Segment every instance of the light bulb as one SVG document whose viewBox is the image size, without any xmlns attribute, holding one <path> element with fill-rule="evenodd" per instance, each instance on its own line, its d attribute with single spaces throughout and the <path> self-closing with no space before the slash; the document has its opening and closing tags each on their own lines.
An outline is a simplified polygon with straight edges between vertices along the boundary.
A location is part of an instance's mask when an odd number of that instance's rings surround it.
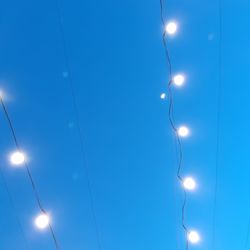
<svg viewBox="0 0 250 250">
<path fill-rule="evenodd" d="M 23 153 L 19 151 L 17 151 L 13 152 L 10 156 L 10 162 L 14 165 L 20 165 L 24 164 L 25 160 L 25 156 L 24 153 Z"/>
<path fill-rule="evenodd" d="M 165 31 L 170 35 L 174 35 L 176 32 L 178 28 L 177 24 L 174 22 L 170 22 L 166 24 Z"/>
<path fill-rule="evenodd" d="M 166 99 L 166 94 L 164 93 L 163 92 L 160 96 L 161 99 Z"/>
<path fill-rule="evenodd" d="M 185 126 L 180 126 L 177 131 L 178 135 L 181 137 L 187 137 L 188 136 L 190 132 L 188 128 Z"/>
<path fill-rule="evenodd" d="M 180 87 L 184 84 L 185 80 L 185 79 L 184 75 L 180 74 L 178 74 L 173 77 L 173 82 L 176 86 Z"/>
<path fill-rule="evenodd" d="M 188 241 L 193 244 L 195 244 L 199 243 L 200 239 L 200 234 L 199 236 L 198 232 L 192 230 L 188 233 L 187 238 L 188 236 Z"/>
<path fill-rule="evenodd" d="M 195 180 L 191 177 L 186 177 L 183 181 L 183 186 L 186 190 L 190 190 L 191 191 L 195 189 L 196 188 L 196 184 Z"/>
<path fill-rule="evenodd" d="M 49 226 L 49 222 L 50 220 L 48 216 L 49 215 L 47 215 L 44 213 L 43 213 L 39 215 L 35 218 L 35 224 L 38 229 L 42 230 L 48 227 Z"/>
</svg>

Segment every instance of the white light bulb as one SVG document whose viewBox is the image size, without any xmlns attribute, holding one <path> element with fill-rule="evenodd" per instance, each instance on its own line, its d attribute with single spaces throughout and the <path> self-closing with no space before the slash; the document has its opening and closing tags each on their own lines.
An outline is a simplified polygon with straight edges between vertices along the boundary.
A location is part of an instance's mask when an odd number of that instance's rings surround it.
<svg viewBox="0 0 250 250">
<path fill-rule="evenodd" d="M 192 230 L 192 231 L 189 232 L 187 238 L 188 236 L 188 241 L 193 244 L 195 244 L 199 243 L 200 239 L 200 234 L 199 236 L 198 232 Z"/>
<path fill-rule="evenodd" d="M 168 34 L 173 35 L 175 34 L 178 28 L 177 24 L 174 22 L 169 22 L 168 24 L 167 22 L 165 29 Z"/>
<path fill-rule="evenodd" d="M 160 96 L 161 99 L 166 99 L 166 94 L 164 93 L 163 92 Z"/>
<path fill-rule="evenodd" d="M 183 185 L 186 190 L 190 190 L 191 191 L 195 189 L 196 188 L 196 184 L 195 180 L 191 177 L 186 177 L 183 181 Z"/>
<path fill-rule="evenodd" d="M 173 77 L 173 82 L 176 86 L 180 87 L 184 84 L 185 80 L 185 79 L 184 75 L 180 74 L 178 74 Z"/>
<path fill-rule="evenodd" d="M 42 230 L 48 227 L 49 226 L 49 222 L 50 220 L 48 216 L 49 215 L 47 215 L 43 213 L 39 215 L 38 215 L 35 220 L 35 224 L 38 229 Z"/>
<path fill-rule="evenodd" d="M 188 128 L 186 126 L 182 126 L 178 128 L 177 132 L 180 137 L 187 137 L 188 136 L 190 132 Z"/>
<path fill-rule="evenodd" d="M 24 164 L 25 160 L 25 156 L 24 153 L 23 153 L 19 151 L 17 151 L 13 152 L 10 156 L 10 162 L 14 165 L 20 165 Z"/>
</svg>

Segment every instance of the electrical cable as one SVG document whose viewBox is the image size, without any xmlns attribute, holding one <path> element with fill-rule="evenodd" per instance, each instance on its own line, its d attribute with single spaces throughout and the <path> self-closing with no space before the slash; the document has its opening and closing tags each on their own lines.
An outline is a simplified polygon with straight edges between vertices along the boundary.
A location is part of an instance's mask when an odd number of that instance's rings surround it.
<svg viewBox="0 0 250 250">
<path fill-rule="evenodd" d="M 26 250 L 30 250 L 27 239 L 24 232 L 20 219 L 18 215 L 16 207 L 10 191 L 5 177 L 1 166 L 0 168 L 0 174 L 6 191 L 10 204 L 15 215 L 15 219 L 18 226 L 24 242 L 25 248 Z"/>
<path fill-rule="evenodd" d="M 60 32 L 62 41 L 63 51 L 65 63 L 65 65 L 68 75 L 68 81 L 70 89 L 71 97 L 73 104 L 73 108 L 76 121 L 77 125 L 77 130 L 80 142 L 80 147 L 82 158 L 84 164 L 83 164 L 86 176 L 87 181 L 87 185 L 90 198 L 90 206 L 93 219 L 94 223 L 95 231 L 98 247 L 99 250 L 102 250 L 102 246 L 100 236 L 100 231 L 98 226 L 93 195 L 93 192 L 90 180 L 89 170 L 88 163 L 86 157 L 86 155 L 84 135 L 81 128 L 80 123 L 80 118 L 77 100 L 75 92 L 74 83 L 72 76 L 72 73 L 69 61 L 69 58 L 67 50 L 65 34 L 64 25 L 63 21 L 64 17 L 62 5 L 60 0 L 56 0 L 56 6 L 59 19 Z"/>
<path fill-rule="evenodd" d="M 248 248 L 250 233 L 250 219 L 248 222 L 248 225 L 246 237 L 245 241 L 244 250 L 247 250 Z"/>
<path fill-rule="evenodd" d="M 43 206 L 42 205 L 41 201 L 35 182 L 33 178 L 30 170 L 28 165 L 26 161 L 25 161 L 24 165 L 26 170 L 27 175 L 31 184 L 34 195 L 38 206 L 43 215 L 47 215 L 47 213 Z M 3 100 L 2 96 L 0 96 L 0 101 L 4 114 L 9 126 L 17 150 L 20 151 L 20 148 L 19 143 L 17 139 L 16 133 L 8 112 Z M 54 230 L 49 221 L 49 227 L 52 238 L 56 249 L 59 250 L 60 250 L 57 238 L 56 237 Z"/>
<path fill-rule="evenodd" d="M 219 172 L 219 164 L 220 144 L 220 140 L 221 120 L 221 112 L 222 92 L 222 24 L 223 26 L 222 19 L 222 0 L 219 0 L 219 52 L 218 56 L 219 70 L 219 82 L 218 89 L 217 110 L 217 121 L 216 128 L 217 132 L 216 139 L 216 152 L 215 173 L 215 180 L 214 195 L 213 208 L 212 229 L 212 249 L 215 249 L 215 234 L 216 214 L 217 200 L 218 192 Z"/>
<path fill-rule="evenodd" d="M 179 136 L 178 131 L 175 125 L 174 118 L 174 106 L 172 90 L 172 85 L 173 81 L 172 76 L 172 66 L 169 52 L 167 44 L 167 35 L 165 29 L 162 35 L 162 39 L 168 66 L 169 75 L 168 90 L 169 103 L 168 114 L 169 121 L 172 129 L 175 135 L 175 137 L 178 147 L 178 151 L 179 156 L 177 172 L 177 177 L 180 182 L 183 183 L 183 179 L 181 175 L 182 167 L 183 154 L 181 141 Z M 190 249 L 189 248 L 189 244 L 187 234 L 188 236 L 188 231 L 187 227 L 185 223 L 185 211 L 187 200 L 187 193 L 185 189 L 184 192 L 184 197 L 181 210 L 181 221 L 182 227 L 185 233 L 186 239 L 186 250 Z M 165 24 L 163 9 L 164 8 L 163 4 L 163 0 L 160 0 L 160 3 L 161 21 L 164 28 Z"/>
</svg>

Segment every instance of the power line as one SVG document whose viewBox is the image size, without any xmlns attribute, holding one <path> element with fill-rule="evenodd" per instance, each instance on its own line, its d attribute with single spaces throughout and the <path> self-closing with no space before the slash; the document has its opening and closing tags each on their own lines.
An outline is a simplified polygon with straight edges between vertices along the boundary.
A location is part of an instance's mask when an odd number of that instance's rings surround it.
<svg viewBox="0 0 250 250">
<path fill-rule="evenodd" d="M 218 56 L 219 70 L 219 80 L 218 89 L 217 110 L 217 122 L 216 127 L 217 131 L 216 140 L 216 152 L 215 173 L 215 180 L 213 209 L 212 228 L 212 249 L 215 249 L 215 234 L 216 214 L 217 201 L 218 191 L 219 171 L 219 164 L 220 144 L 220 140 L 221 120 L 221 112 L 222 92 L 222 24 L 223 26 L 222 19 L 222 0 L 219 0 L 219 52 Z"/>
<path fill-rule="evenodd" d="M 39 208 L 42 213 L 43 214 L 47 215 L 47 213 L 43 206 L 42 205 L 40 197 L 37 189 L 36 184 L 33 178 L 30 170 L 28 165 L 26 161 L 25 160 L 24 164 L 29 181 L 30 181 L 34 196 L 35 196 L 36 201 Z M 11 131 L 12 136 L 17 150 L 20 151 L 20 148 L 19 143 L 17 139 L 16 133 L 5 104 L 4 103 L 2 96 L 0 96 L 0 100 L 3 111 L 8 124 Z M 52 226 L 49 221 L 49 227 L 52 238 L 56 249 L 59 250 L 60 250 L 57 238 L 55 234 L 54 230 Z"/>
<path fill-rule="evenodd" d="M 183 179 L 181 175 L 183 155 L 182 146 L 178 132 L 178 131 L 175 125 L 174 118 L 174 106 L 172 90 L 173 77 L 172 74 L 172 66 L 169 52 L 167 44 L 167 35 L 165 29 L 162 35 L 162 39 L 165 52 L 165 56 L 166 56 L 169 74 L 168 91 L 169 102 L 168 115 L 169 121 L 172 129 L 175 135 L 175 137 L 178 147 L 178 161 L 177 176 L 178 180 L 182 183 Z M 185 233 L 186 239 L 186 250 L 188 250 L 189 246 L 188 237 L 187 238 L 188 232 L 188 231 L 187 227 L 185 223 L 185 211 L 187 199 L 187 194 L 184 188 L 184 197 L 181 210 L 181 221 L 182 227 Z M 160 0 L 161 21 L 164 28 L 165 24 L 165 20 L 163 10 L 163 0 Z"/>
<path fill-rule="evenodd" d="M 83 164 L 86 176 L 87 181 L 87 185 L 90 198 L 90 203 L 91 211 L 94 223 L 96 237 L 99 250 L 102 250 L 102 246 L 100 236 L 100 231 L 98 226 L 93 195 L 93 191 L 91 185 L 89 173 L 89 168 L 88 163 L 86 157 L 85 143 L 83 131 L 82 131 L 80 123 L 80 118 L 78 105 L 76 96 L 75 92 L 74 83 L 72 76 L 72 73 L 69 61 L 69 58 L 66 43 L 66 39 L 64 27 L 64 21 L 63 23 L 64 17 L 63 10 L 61 1 L 60 0 L 56 0 L 56 6 L 59 19 L 60 32 L 62 41 L 64 59 L 65 61 L 65 66 L 68 73 L 68 81 L 70 89 L 71 97 L 71 99 L 73 103 L 73 108 L 76 121 L 77 125 L 77 130 L 80 142 L 80 147 L 82 158 L 84 164 Z"/>
</svg>

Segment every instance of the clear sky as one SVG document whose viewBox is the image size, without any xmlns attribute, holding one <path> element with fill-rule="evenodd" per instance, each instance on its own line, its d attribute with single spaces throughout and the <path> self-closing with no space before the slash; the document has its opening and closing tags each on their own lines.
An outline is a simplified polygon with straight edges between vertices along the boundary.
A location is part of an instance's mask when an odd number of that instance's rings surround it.
<svg viewBox="0 0 250 250">
<path fill-rule="evenodd" d="M 116 1 L 112 0 L 83 1 L 79 0 L 63 1 L 65 37 L 66 44 L 79 113 L 79 120 L 83 135 L 87 162 L 83 160 L 63 50 L 59 19 L 55 0 L 31 1 L 10 0 L 1 2 L 0 15 L 0 77 L 1 87 L 6 94 L 6 103 L 13 121 L 21 146 L 28 156 L 29 164 L 45 208 L 49 211 L 61 248 L 65 250 L 98 250 L 85 170 L 86 162 L 88 167 L 101 243 L 103 250 L 153 250 L 184 249 L 185 238 L 181 229 L 181 213 L 182 191 L 176 178 L 176 159 L 172 133 L 167 117 L 167 100 L 160 100 L 160 94 L 166 90 L 168 76 L 162 43 L 159 1 L 137 0 Z M 198 191 L 188 195 L 187 212 L 187 224 L 200 232 L 202 239 L 200 244 L 189 249 L 232 250 L 244 249 L 250 213 L 249 187 L 250 161 L 249 139 L 250 115 L 249 107 L 250 11 L 250 2 L 246 0 L 223 0 L 222 55 L 222 96 L 218 190 L 215 230 L 215 248 L 212 248 L 214 186 L 215 182 L 217 101 L 219 72 L 218 68 L 219 42 L 219 0 L 202 1 L 168 0 L 167 5 L 166 19 L 179 21 L 179 30 L 176 36 L 168 41 L 174 72 L 184 72 L 187 77 L 185 87 L 174 90 L 175 100 L 175 119 L 177 124 L 187 124 L 191 130 L 191 135 L 183 141 L 184 165 L 184 175 L 192 174 L 198 181 Z M 25 245 L 15 216 L 19 216 L 30 250 L 55 250 L 48 231 L 39 232 L 32 223 L 38 211 L 24 168 L 15 169 L 8 163 L 8 155 L 15 147 L 4 116 L 0 115 L 0 163 L 15 205 L 15 210 L 10 202 L 2 179 L 0 179 L 0 250 L 26 250 Z"/>
</svg>

